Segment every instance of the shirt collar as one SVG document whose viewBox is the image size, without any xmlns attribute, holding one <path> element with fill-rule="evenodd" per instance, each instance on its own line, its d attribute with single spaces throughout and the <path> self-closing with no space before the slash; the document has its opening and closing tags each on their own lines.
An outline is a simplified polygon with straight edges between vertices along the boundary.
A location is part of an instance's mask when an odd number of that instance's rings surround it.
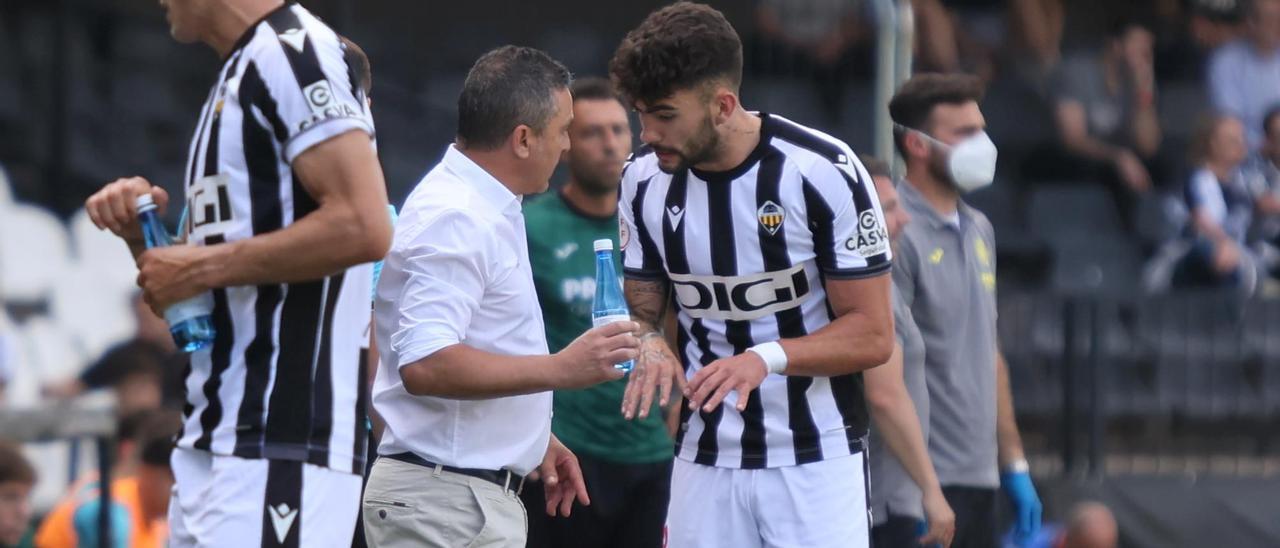
<svg viewBox="0 0 1280 548">
<path fill-rule="evenodd" d="M 918 217 L 922 217 L 933 229 L 955 229 L 954 225 L 936 211 L 909 181 L 903 178 L 897 188 L 900 199 L 911 206 L 911 213 Z M 963 202 L 957 202 L 957 210 L 961 216 L 962 222 L 965 215 Z"/>
<path fill-rule="evenodd" d="M 505 215 L 520 215 L 521 196 L 516 195 L 483 168 L 459 151 L 454 144 L 450 144 L 442 161 L 452 173 L 471 184 L 473 188 L 493 206 Z"/>
</svg>

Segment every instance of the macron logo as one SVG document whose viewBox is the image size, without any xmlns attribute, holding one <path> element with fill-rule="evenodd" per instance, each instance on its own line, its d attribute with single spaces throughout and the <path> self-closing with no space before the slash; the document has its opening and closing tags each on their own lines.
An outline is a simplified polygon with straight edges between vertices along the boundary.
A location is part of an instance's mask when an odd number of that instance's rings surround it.
<svg viewBox="0 0 1280 548">
<path fill-rule="evenodd" d="M 277 506 L 268 508 L 273 526 L 278 542 L 283 544 L 297 516 L 297 509 L 290 509 L 287 504 L 282 503 Z"/>
<path fill-rule="evenodd" d="M 668 216 L 673 230 L 677 229 L 681 222 L 685 212 L 686 211 L 676 204 L 667 209 Z"/>
<path fill-rule="evenodd" d="M 301 54 L 305 45 L 306 33 L 305 29 L 299 28 L 294 28 L 286 31 L 278 36 L 281 41 L 287 44 Z"/>
</svg>

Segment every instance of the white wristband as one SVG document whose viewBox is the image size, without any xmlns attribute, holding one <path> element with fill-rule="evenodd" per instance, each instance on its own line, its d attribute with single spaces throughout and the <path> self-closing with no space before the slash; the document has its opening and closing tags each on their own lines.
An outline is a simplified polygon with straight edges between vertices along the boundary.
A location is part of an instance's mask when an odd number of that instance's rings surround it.
<svg viewBox="0 0 1280 548">
<path fill-rule="evenodd" d="M 766 369 L 769 374 L 780 374 L 786 369 L 788 361 L 787 354 L 777 341 L 773 342 L 761 343 L 749 348 L 748 351 L 753 352 L 760 356 L 765 363 Z"/>
</svg>

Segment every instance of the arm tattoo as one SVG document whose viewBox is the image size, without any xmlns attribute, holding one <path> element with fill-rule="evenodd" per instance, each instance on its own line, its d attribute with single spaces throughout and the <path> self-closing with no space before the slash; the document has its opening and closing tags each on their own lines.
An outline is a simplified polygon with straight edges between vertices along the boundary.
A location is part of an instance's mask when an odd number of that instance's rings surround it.
<svg viewBox="0 0 1280 548">
<path fill-rule="evenodd" d="M 656 332 L 660 330 L 663 316 L 669 300 L 669 284 L 666 280 L 646 281 L 627 279 L 624 283 L 624 292 L 633 318 L 641 324 L 642 331 L 651 332 Z"/>
</svg>

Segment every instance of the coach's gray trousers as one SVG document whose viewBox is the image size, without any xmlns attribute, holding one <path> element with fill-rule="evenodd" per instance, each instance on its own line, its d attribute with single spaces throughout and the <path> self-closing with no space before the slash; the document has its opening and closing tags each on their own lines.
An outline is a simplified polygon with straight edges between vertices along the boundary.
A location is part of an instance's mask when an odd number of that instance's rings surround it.
<svg viewBox="0 0 1280 548">
<path fill-rule="evenodd" d="M 386 458 L 379 458 L 374 464 L 365 489 L 363 503 L 363 520 L 368 544 L 372 548 L 420 547 L 425 546 L 447 548 L 476 547 L 499 547 L 524 548 L 527 535 L 527 518 L 524 507 L 517 495 L 485 480 Z"/>
</svg>

